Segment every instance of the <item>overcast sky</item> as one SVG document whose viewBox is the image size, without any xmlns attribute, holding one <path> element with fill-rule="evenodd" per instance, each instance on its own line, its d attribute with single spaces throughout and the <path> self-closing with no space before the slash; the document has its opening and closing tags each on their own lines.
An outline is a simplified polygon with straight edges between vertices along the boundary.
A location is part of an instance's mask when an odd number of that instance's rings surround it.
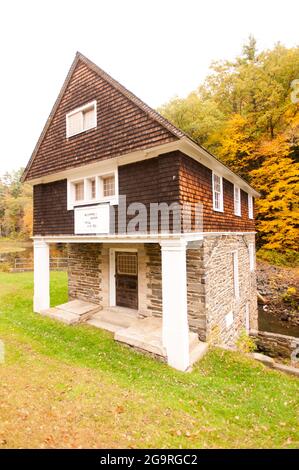
<svg viewBox="0 0 299 470">
<path fill-rule="evenodd" d="M 249 34 L 253 34 L 257 39 L 259 49 L 271 48 L 278 40 L 287 46 L 298 46 L 299 0 L 207 0 L 58 0 L 11 0 L 0 3 L 0 33 L 1 71 L 0 101 L 1 105 L 0 121 L 1 131 L 0 174 L 26 165 L 77 50 L 84 54 L 150 105 L 155 108 L 175 95 L 184 96 L 197 87 L 207 74 L 212 60 L 233 58 L 239 53 Z"/>
</svg>

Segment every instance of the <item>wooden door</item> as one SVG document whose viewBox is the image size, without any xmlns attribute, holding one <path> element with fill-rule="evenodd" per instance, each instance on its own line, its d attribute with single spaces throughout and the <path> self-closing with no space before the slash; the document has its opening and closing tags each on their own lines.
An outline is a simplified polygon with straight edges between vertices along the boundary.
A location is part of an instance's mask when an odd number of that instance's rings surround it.
<svg viewBox="0 0 299 470">
<path fill-rule="evenodd" d="M 116 271 L 115 269 L 116 277 L 116 305 L 119 306 L 135 309 L 138 309 L 138 258 L 137 253 L 133 252 L 116 252 Z"/>
</svg>

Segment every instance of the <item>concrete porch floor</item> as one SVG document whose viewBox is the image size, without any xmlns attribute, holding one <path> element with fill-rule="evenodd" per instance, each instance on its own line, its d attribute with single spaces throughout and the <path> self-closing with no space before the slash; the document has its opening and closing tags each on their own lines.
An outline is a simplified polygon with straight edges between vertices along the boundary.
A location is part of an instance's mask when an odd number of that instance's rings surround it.
<svg viewBox="0 0 299 470">
<path fill-rule="evenodd" d="M 79 300 L 74 300 L 58 306 L 42 311 L 41 314 L 63 322 L 67 324 L 72 325 L 84 322 L 95 327 L 109 331 L 114 333 L 114 340 L 151 353 L 166 359 L 166 351 L 162 343 L 162 319 L 154 316 L 143 318 L 138 315 L 138 311 L 121 307 L 110 307 L 103 309 L 95 304 Z M 203 357 L 208 348 L 207 343 L 199 341 L 197 333 L 189 332 L 190 366 Z"/>
</svg>

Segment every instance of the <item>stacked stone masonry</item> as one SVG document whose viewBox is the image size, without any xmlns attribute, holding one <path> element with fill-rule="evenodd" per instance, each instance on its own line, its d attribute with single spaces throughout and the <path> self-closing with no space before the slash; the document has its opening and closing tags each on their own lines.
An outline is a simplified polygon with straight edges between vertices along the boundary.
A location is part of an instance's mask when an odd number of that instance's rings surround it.
<svg viewBox="0 0 299 470">
<path fill-rule="evenodd" d="M 68 244 L 68 280 L 69 300 L 78 299 L 102 305 L 102 267 L 101 244 L 92 243 L 88 244 L 80 243 Z"/>
<path fill-rule="evenodd" d="M 252 330 L 251 335 L 255 342 L 259 351 L 268 355 L 272 357 L 280 357 L 290 359 L 292 359 L 292 353 L 297 351 L 296 358 L 299 357 L 299 338 L 294 337 L 275 333 L 266 332 L 262 331 Z"/>
<path fill-rule="evenodd" d="M 200 339 L 215 344 L 233 346 L 246 324 L 246 314 L 250 314 L 250 329 L 257 329 L 256 283 L 254 271 L 250 273 L 248 244 L 254 242 L 254 234 L 244 235 L 218 235 L 206 237 L 203 241 L 189 242 L 187 248 L 187 301 L 189 328 L 198 333 Z M 69 256 L 69 297 L 95 302 L 104 308 L 109 306 L 109 253 L 110 247 L 117 251 L 117 244 L 69 244 L 68 252 Z M 147 244 L 124 244 L 120 245 L 122 249 L 135 249 L 138 253 L 138 306 L 139 314 L 143 316 L 162 316 L 162 281 L 161 250 L 159 244 L 145 243 Z M 234 288 L 232 252 L 238 252 L 239 276 L 239 299 L 235 295 Z M 227 325 L 226 318 L 228 314 L 232 316 L 233 320 L 231 325 Z"/>
</svg>

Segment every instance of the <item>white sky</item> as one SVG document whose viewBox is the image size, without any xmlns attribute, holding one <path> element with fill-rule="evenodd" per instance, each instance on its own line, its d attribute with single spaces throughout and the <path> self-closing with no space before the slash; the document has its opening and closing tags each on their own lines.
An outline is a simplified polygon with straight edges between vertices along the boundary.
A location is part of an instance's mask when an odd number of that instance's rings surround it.
<svg viewBox="0 0 299 470">
<path fill-rule="evenodd" d="M 26 165 L 77 50 L 84 54 L 151 106 L 157 107 L 175 95 L 184 96 L 197 87 L 207 74 L 212 60 L 233 58 L 240 53 L 242 45 L 250 33 L 256 37 L 259 49 L 270 48 L 278 41 L 290 47 L 298 44 L 299 4 L 298 0 L 182 0 L 25 0 L 1 1 L 0 12 L 0 47 L 1 57 L 0 94 L 1 111 L 0 116 L 1 141 L 0 160 L 0 174 Z"/>
</svg>

